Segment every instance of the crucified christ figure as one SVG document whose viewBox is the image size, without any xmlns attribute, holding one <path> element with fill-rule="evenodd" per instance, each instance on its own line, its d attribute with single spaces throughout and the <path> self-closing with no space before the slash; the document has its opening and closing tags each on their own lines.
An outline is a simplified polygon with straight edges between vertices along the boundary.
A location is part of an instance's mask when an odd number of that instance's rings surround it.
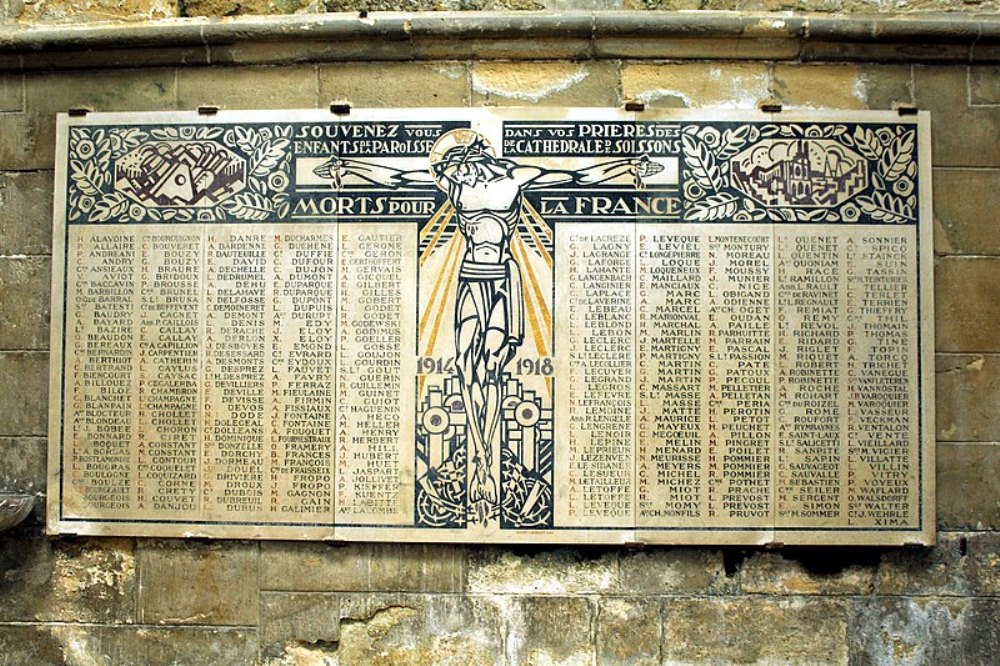
<svg viewBox="0 0 1000 666">
<path fill-rule="evenodd" d="M 473 139 L 450 148 L 431 164 L 430 171 L 405 171 L 366 161 L 334 157 L 314 169 L 314 173 L 338 186 L 343 176 L 350 175 L 374 184 L 390 187 L 435 183 L 446 191 L 456 213 L 459 230 L 465 241 L 465 250 L 459 270 L 455 310 L 455 341 L 456 363 L 472 449 L 467 499 L 477 522 L 484 524 L 498 515 L 500 502 L 497 478 L 491 468 L 500 460 L 501 432 L 500 422 L 505 370 L 524 340 L 524 313 L 520 268 L 510 252 L 510 240 L 515 231 L 526 190 L 565 186 L 590 186 L 628 175 L 640 186 L 644 177 L 663 171 L 663 167 L 645 157 L 610 160 L 580 170 L 559 170 L 519 164 L 509 159 L 494 157 L 482 136 L 465 131 Z"/>
</svg>

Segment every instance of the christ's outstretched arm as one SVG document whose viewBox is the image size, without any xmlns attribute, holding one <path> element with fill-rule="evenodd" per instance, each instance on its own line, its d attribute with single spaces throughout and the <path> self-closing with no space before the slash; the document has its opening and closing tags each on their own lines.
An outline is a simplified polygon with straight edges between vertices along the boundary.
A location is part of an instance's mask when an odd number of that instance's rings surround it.
<svg viewBox="0 0 1000 666">
<path fill-rule="evenodd" d="M 573 170 L 548 169 L 534 166 L 517 166 L 511 172 L 511 176 L 520 182 L 527 189 L 545 188 L 563 185 L 582 186 L 600 184 L 622 176 L 636 176 L 640 182 L 643 177 L 650 176 L 663 171 L 664 167 L 658 163 L 651 160 L 646 156 L 636 158 L 626 158 L 599 163 L 589 167 Z"/>
<path fill-rule="evenodd" d="M 334 187 L 338 187 L 343 177 L 350 175 L 376 185 L 394 188 L 433 184 L 433 179 L 429 171 L 423 170 L 406 171 L 378 164 L 350 158 L 341 158 L 334 156 L 312 170 L 320 178 L 330 179 Z"/>
</svg>

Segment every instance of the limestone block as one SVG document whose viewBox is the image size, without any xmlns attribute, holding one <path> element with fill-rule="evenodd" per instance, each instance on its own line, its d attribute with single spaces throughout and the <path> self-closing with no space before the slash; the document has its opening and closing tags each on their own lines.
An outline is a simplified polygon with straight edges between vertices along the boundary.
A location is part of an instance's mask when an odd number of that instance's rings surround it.
<svg viewBox="0 0 1000 666">
<path fill-rule="evenodd" d="M 936 233 L 935 242 L 937 251 L 958 254 L 978 254 L 995 255 L 1000 254 L 1000 236 L 996 232 L 996 220 L 994 212 L 1000 208 L 1000 170 L 962 169 L 934 169 L 933 178 L 933 197 L 935 218 L 942 233 Z"/>
<path fill-rule="evenodd" d="M 511 600 L 506 651 L 507 662 L 513 665 L 528 664 L 554 664 L 581 665 L 594 663 L 594 602 L 586 597 L 554 597 L 538 596 L 515 598 Z"/>
<path fill-rule="evenodd" d="M 935 270 L 936 350 L 944 352 L 1000 352 L 1000 328 L 996 324 L 1000 319 L 1000 257 L 944 257 L 936 263 Z"/>
<path fill-rule="evenodd" d="M 937 493 L 938 525 L 945 529 L 1000 529 L 1000 477 L 996 474 L 1000 466 L 1000 444 L 971 443 L 967 444 L 943 444 L 938 447 L 937 461 Z"/>
<path fill-rule="evenodd" d="M 260 629 L 262 654 L 267 658 L 280 658 L 290 649 L 336 644 L 339 640 L 340 596 L 328 593 L 300 593 L 270 592 L 261 594 Z"/>
<path fill-rule="evenodd" d="M 937 166 L 975 167 L 1000 167 L 1000 143 L 996 139 L 1000 130 L 1000 107 L 969 107 L 967 68 L 959 66 L 914 66 L 914 85 L 915 103 L 921 109 L 931 111 L 932 119 L 933 163 Z"/>
<path fill-rule="evenodd" d="M 617 553 L 602 550 L 589 553 L 571 549 L 539 549 L 535 552 L 514 551 L 506 548 L 486 548 L 470 550 L 468 577 L 468 588 L 471 593 L 498 594 L 584 594 L 614 591 L 616 587 Z"/>
<path fill-rule="evenodd" d="M 33 494 L 44 492 L 46 485 L 46 439 L 42 437 L 0 437 L 0 492 L 16 492 Z"/>
<path fill-rule="evenodd" d="M 460 63 L 339 63 L 319 66 L 319 102 L 321 106 L 332 101 L 346 101 L 359 108 L 404 107 L 464 107 L 470 104 L 469 76 L 467 66 Z"/>
<path fill-rule="evenodd" d="M 876 598 L 858 599 L 853 603 L 850 615 L 850 648 L 851 664 L 993 664 L 996 658 L 996 646 L 1000 641 L 1000 602 L 994 599 Z"/>
<path fill-rule="evenodd" d="M 622 71 L 622 94 L 624 99 L 641 101 L 655 107 L 688 108 L 704 107 L 753 109 L 770 96 L 770 77 L 767 64 L 759 63 L 712 63 L 657 64 L 627 64 Z"/>
<path fill-rule="evenodd" d="M 173 541 L 141 541 L 138 549 L 137 564 L 139 572 L 138 618 L 141 623 L 216 625 L 255 625 L 258 621 L 258 568 L 259 556 L 257 543 Z"/>
<path fill-rule="evenodd" d="M 659 599 L 653 597 L 603 597 L 598 603 L 596 623 L 596 640 L 597 660 L 598 664 L 635 665 L 633 666 L 659 664 L 659 650 L 662 628 Z"/>
<path fill-rule="evenodd" d="M 430 663 L 457 666 L 487 666 L 497 663 L 502 652 L 500 608 L 492 599 L 477 596 L 437 595 L 343 594 L 341 598 L 340 640 L 337 655 L 341 664 L 366 664 L 421 665 Z"/>
<path fill-rule="evenodd" d="M 43 122 L 45 118 L 38 114 L 26 112 L 22 113 L 0 113 L 0 170 L 24 170 L 53 169 L 54 161 L 54 122 Z"/>
<path fill-rule="evenodd" d="M 0 255 L 47 254 L 51 252 L 53 189 L 54 175 L 52 171 L 37 171 L 33 172 L 0 172 Z M 1 146 L 4 140 L 0 139 Z"/>
<path fill-rule="evenodd" d="M 822 109 L 892 109 L 895 103 L 912 104 L 912 94 L 910 83 L 911 75 L 909 66 L 891 66 L 847 64 L 839 65 L 792 65 L 779 63 L 774 66 L 772 89 L 774 98 L 788 108 Z"/>
<path fill-rule="evenodd" d="M 16 390 L 7 390 L 0 411 L 0 435 L 12 435 L 19 436 L 28 435 L 43 436 L 47 433 L 48 361 L 48 354 L 43 352 L 0 352 L 0 386 L 16 387 Z"/>
<path fill-rule="evenodd" d="M 634 594 L 666 594 L 683 595 L 726 594 L 737 590 L 736 578 L 726 577 L 721 550 L 683 547 L 675 548 L 658 548 L 621 554 L 619 579 L 621 588 L 624 592 Z"/>
<path fill-rule="evenodd" d="M 24 80 L 23 75 L 18 73 L 9 72 L 0 74 L 0 111 L 5 112 L 18 112 L 23 110 L 24 104 Z"/>
<path fill-rule="evenodd" d="M 741 568 L 740 579 L 742 591 L 746 593 L 781 595 L 848 595 L 871 594 L 874 584 L 876 555 L 865 549 L 827 550 L 820 552 L 813 548 L 805 549 L 786 549 L 779 552 L 758 552 L 748 558 Z"/>
<path fill-rule="evenodd" d="M 995 532 L 976 533 L 940 533 L 937 544 L 933 547 L 922 549 L 893 549 L 885 553 L 878 568 L 877 592 L 881 595 L 908 596 L 996 596 L 1000 590 L 1000 536 Z"/>
<path fill-rule="evenodd" d="M 262 543 L 262 589 L 297 591 L 330 591 L 457 592 L 464 588 L 465 552 L 461 547 L 429 544 L 383 544 L 355 543 L 338 546 L 323 543 L 299 544 L 280 542 Z"/>
<path fill-rule="evenodd" d="M 316 70 L 314 65 L 295 65 L 278 67 L 238 67 L 182 68 L 177 71 L 177 108 L 189 110 L 206 105 L 213 105 L 232 110 L 247 109 L 282 109 L 313 108 L 317 107 Z"/>
<path fill-rule="evenodd" d="M 618 86 L 618 74 L 616 64 L 609 62 L 580 63 L 576 62 L 481 62 L 472 64 L 472 105 L 519 106 L 538 104 L 565 106 L 617 106 L 619 102 L 617 90 Z"/>
<path fill-rule="evenodd" d="M 46 256 L 0 258 L 0 349 L 9 350 L 32 349 L 47 349 L 49 342 L 49 320 L 51 285 L 51 259 Z"/>
<path fill-rule="evenodd" d="M 995 105 L 1000 104 L 1000 66 L 970 66 L 969 71 L 970 101 L 971 105 Z"/>
<path fill-rule="evenodd" d="M 0 620 L 6 621 L 130 623 L 134 618 L 135 562 L 132 539 L 73 539 L 51 540 L 43 537 L 5 535 L 0 544 Z"/>
<path fill-rule="evenodd" d="M 661 659 L 666 662 L 700 663 L 847 663 L 847 610 L 843 602 L 837 600 L 793 598 L 777 599 L 760 597 L 728 599 L 665 599 L 664 604 L 664 625 Z"/>
<path fill-rule="evenodd" d="M 993 354 L 939 354 L 936 358 L 936 417 L 937 441 L 942 442 L 1000 442 L 1000 415 L 996 407 L 1000 402 L 1000 356 Z"/>
<path fill-rule="evenodd" d="M 73 108 L 88 108 L 98 111 L 146 111 L 169 110 L 176 109 L 175 70 L 167 68 L 154 69 L 91 70 L 29 73 L 25 75 L 25 110 L 24 119 L 29 129 L 27 138 L 32 142 L 31 152 L 35 155 L 36 168 L 51 168 L 54 161 L 55 127 L 55 114 Z"/>
<path fill-rule="evenodd" d="M 257 650 L 256 631 L 243 629 L 170 627 L 139 627 L 63 624 L 30 625 L 0 626 L 0 651 L 5 663 L 16 664 L 183 664 L 187 666 L 218 666 L 222 664 L 255 664 Z"/>
</svg>

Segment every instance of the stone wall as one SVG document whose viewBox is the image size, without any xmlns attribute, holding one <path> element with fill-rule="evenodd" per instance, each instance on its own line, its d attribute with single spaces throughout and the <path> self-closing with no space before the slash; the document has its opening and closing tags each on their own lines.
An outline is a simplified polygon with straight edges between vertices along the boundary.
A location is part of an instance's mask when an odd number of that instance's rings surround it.
<svg viewBox="0 0 1000 666">
<path fill-rule="evenodd" d="M 159 50 L 82 50 L 71 56 L 51 48 L 0 52 L 7 69 L 0 77 L 0 469 L 0 490 L 38 494 L 39 506 L 25 525 L 0 535 L 0 664 L 399 664 L 627 664 L 675 663 L 996 664 L 1000 633 L 1000 226 L 1000 68 L 970 62 L 968 42 L 905 49 L 842 41 L 833 55 L 739 37 L 688 40 L 685 55 L 664 56 L 676 43 L 638 36 L 630 47 L 642 60 L 594 52 L 569 59 L 567 42 L 549 41 L 551 59 L 539 60 L 534 51 L 498 51 L 499 58 L 436 60 L 433 49 L 379 63 L 317 57 L 319 46 L 286 48 L 245 40 L 214 47 L 161 44 Z M 885 109 L 908 104 L 932 111 L 935 230 L 939 545 L 930 549 L 802 548 L 767 551 L 751 548 L 580 548 L 349 544 L 43 537 L 54 114 L 74 106 L 104 111 L 190 109 L 207 103 L 229 108 L 311 108 L 346 99 L 356 106 L 620 105 L 629 98 L 654 106 L 751 108 L 772 99 L 789 108 Z M 491 44 L 466 41 L 471 50 L 490 53 Z M 385 45 L 368 40 L 363 48 L 377 51 Z M 845 34 L 866 29 L 845 23 Z"/>
</svg>

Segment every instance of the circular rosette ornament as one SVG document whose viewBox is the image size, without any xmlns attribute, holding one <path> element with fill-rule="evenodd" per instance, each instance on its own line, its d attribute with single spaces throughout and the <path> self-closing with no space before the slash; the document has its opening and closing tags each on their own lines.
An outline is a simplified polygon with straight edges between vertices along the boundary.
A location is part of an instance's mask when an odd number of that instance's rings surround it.
<svg viewBox="0 0 1000 666">
<path fill-rule="evenodd" d="M 852 223 L 857 222 L 860 217 L 861 211 L 854 203 L 846 203 L 840 210 L 841 215 L 844 222 Z"/>
<path fill-rule="evenodd" d="M 464 178 L 475 178 L 476 171 L 496 163 L 494 149 L 485 136 L 473 130 L 463 128 L 449 131 L 439 137 L 430 150 L 429 156 L 431 176 L 439 188 L 446 191 L 448 187 L 448 181 L 462 180 Z"/>
</svg>

